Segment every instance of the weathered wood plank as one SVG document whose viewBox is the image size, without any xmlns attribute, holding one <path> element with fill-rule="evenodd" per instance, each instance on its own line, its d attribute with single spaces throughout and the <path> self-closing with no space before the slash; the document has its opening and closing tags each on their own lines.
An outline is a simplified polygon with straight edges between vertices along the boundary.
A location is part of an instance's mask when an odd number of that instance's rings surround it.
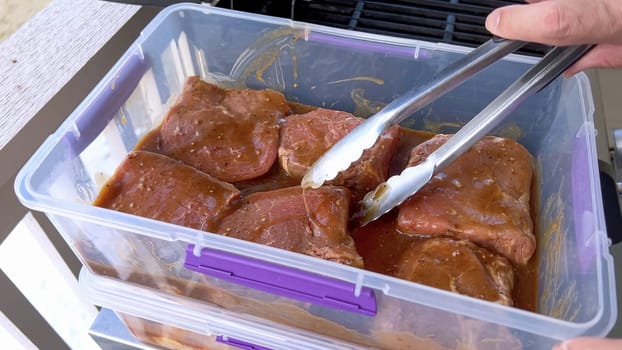
<svg viewBox="0 0 622 350">
<path fill-rule="evenodd" d="M 141 7 L 104 1 L 82 0 L 55 0 L 22 26 L 15 33 L 0 44 L 0 151 L 11 139 L 78 71 L 136 12 Z"/>
</svg>

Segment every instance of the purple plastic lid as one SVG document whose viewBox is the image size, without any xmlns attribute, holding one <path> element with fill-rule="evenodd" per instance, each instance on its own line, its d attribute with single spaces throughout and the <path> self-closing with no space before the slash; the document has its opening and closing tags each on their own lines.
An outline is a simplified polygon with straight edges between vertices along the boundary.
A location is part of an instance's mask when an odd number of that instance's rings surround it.
<svg viewBox="0 0 622 350">
<path fill-rule="evenodd" d="M 272 349 L 236 339 L 229 337 L 225 337 L 221 335 L 220 335 L 216 337 L 216 341 L 225 344 L 241 349 L 250 350 L 272 350 Z"/>
<path fill-rule="evenodd" d="M 306 302 L 375 317 L 377 311 L 376 300 L 373 290 L 367 287 L 362 287 L 359 296 L 355 296 L 355 288 L 354 284 L 283 266 L 239 255 L 203 247 L 200 257 L 193 255 L 194 245 L 190 244 L 186 249 L 186 258 L 184 266 L 189 269 L 203 273 L 207 275 L 267 292 Z"/>
<path fill-rule="evenodd" d="M 369 41 L 359 40 L 352 38 L 342 37 L 314 32 L 310 32 L 309 35 L 309 41 L 332 45 L 345 48 L 370 52 L 374 52 L 396 56 L 404 56 L 416 59 L 429 59 L 433 57 L 432 51 L 418 47 L 414 48 L 413 47 L 401 46 Z"/>
</svg>

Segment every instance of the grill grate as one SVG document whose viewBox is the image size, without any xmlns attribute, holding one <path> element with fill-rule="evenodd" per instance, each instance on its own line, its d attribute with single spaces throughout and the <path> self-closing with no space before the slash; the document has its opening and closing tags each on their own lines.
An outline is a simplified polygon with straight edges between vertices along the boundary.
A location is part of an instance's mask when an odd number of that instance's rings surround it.
<svg viewBox="0 0 622 350">
<path fill-rule="evenodd" d="M 491 37 L 484 25 L 486 16 L 495 8 L 507 5 L 525 3 L 520 0 L 292 0 L 236 1 L 220 1 L 219 6 L 226 6 L 239 10 L 289 18 L 299 21 L 353 30 L 415 39 L 474 47 L 483 43 Z M 535 56 L 542 56 L 550 48 L 543 45 L 529 44 L 517 52 Z"/>
</svg>

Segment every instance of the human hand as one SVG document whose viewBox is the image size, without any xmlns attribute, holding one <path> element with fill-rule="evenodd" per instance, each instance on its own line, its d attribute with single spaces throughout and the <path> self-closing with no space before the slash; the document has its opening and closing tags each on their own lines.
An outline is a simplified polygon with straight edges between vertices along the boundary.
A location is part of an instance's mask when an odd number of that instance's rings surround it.
<svg viewBox="0 0 622 350">
<path fill-rule="evenodd" d="M 561 343 L 554 346 L 552 350 L 617 350 L 622 349 L 622 339 L 611 339 L 603 338 L 585 337 L 581 337 L 565 341 Z"/>
<path fill-rule="evenodd" d="M 491 33 L 504 38 L 560 46 L 584 44 L 599 44 L 580 60 L 567 70 L 564 75 L 569 76 L 585 69 L 593 67 L 614 68 L 622 68 L 622 0 L 526 0 L 530 4 L 518 5 L 512 5 L 496 9 L 490 13 L 486 20 L 486 27 Z"/>
</svg>

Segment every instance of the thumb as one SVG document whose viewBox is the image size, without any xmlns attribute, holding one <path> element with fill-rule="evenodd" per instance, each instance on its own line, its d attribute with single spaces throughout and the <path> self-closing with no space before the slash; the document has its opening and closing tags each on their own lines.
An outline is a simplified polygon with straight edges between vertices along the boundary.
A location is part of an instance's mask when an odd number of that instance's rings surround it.
<svg viewBox="0 0 622 350">
<path fill-rule="evenodd" d="M 590 68 L 617 68 L 622 67 L 622 45 L 600 44 L 589 52 L 581 59 L 569 68 L 564 74 L 566 78 L 580 71 Z"/>
<path fill-rule="evenodd" d="M 514 5 L 498 8 L 489 14 L 486 21 L 486 28 L 495 35 L 510 39 L 541 43 L 549 45 L 566 45 L 609 42 L 614 43 L 619 42 L 622 34 L 622 25 L 618 19 L 618 13 L 622 12 L 619 0 L 586 1 L 582 0 L 549 0 L 545 1 L 538 1 L 522 5 Z"/>
</svg>

